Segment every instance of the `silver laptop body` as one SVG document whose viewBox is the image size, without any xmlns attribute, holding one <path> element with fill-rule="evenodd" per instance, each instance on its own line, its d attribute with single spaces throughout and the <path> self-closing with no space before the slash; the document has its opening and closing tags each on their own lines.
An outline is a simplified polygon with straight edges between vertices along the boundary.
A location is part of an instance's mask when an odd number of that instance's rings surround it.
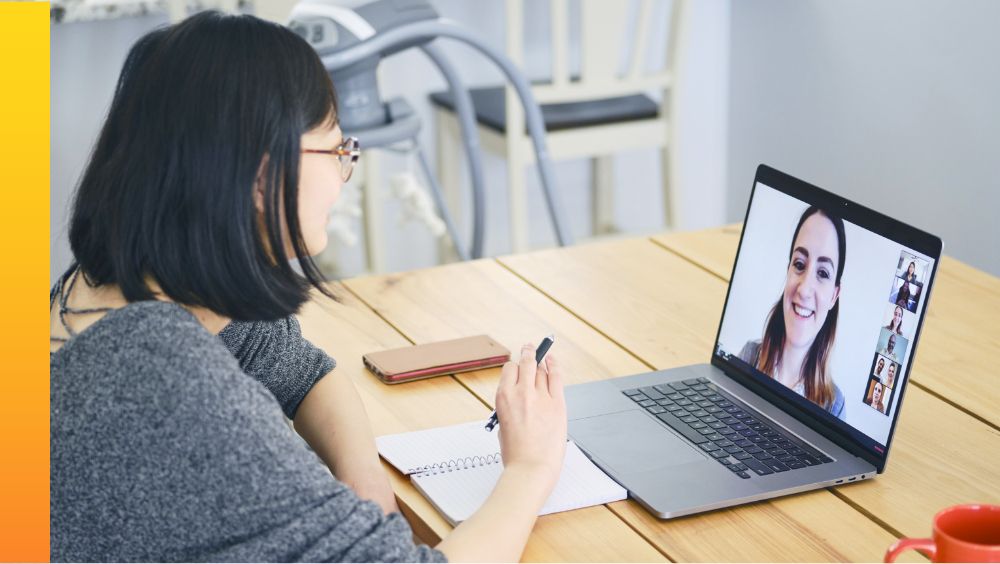
<svg viewBox="0 0 1000 564">
<path fill-rule="evenodd" d="M 871 478 L 884 469 L 933 275 L 940 255 L 941 240 L 762 165 L 757 175 L 711 363 L 687 366 L 566 387 L 570 438 L 604 471 L 628 490 L 630 496 L 660 518 L 671 518 Z M 788 197 L 829 210 L 836 206 L 849 226 L 844 266 L 845 286 L 853 252 L 855 258 L 874 246 L 860 230 L 876 224 L 881 232 L 871 236 L 900 257 L 898 262 L 886 262 L 884 280 L 869 281 L 868 276 L 881 277 L 879 272 L 858 273 L 851 282 L 852 300 L 869 300 L 863 308 L 855 301 L 840 310 L 842 326 L 837 327 L 834 367 L 840 371 L 832 377 L 843 398 L 843 411 L 836 417 L 768 377 L 737 358 L 741 343 L 725 343 L 728 308 L 737 316 L 737 306 L 731 305 L 740 257 L 754 246 L 748 242 L 752 229 L 762 224 L 760 207 L 752 214 L 757 192 L 761 201 Z M 896 324 L 896 347 L 906 342 L 907 350 L 886 356 L 880 332 L 882 316 L 898 313 L 895 301 L 914 310 Z M 895 277 L 913 280 L 916 304 L 891 289 L 902 284 Z M 886 305 L 875 301 L 872 288 L 884 282 Z M 920 262 L 922 279 L 903 271 L 908 262 Z M 885 363 L 898 360 L 892 381 L 886 380 Z M 845 326 L 848 321 L 860 326 L 873 324 L 877 316 L 880 324 L 863 330 Z M 861 363 L 860 357 L 871 358 L 871 365 Z M 853 322 L 867 315 L 870 322 Z M 786 264 L 799 268 L 792 258 Z M 900 255 L 891 244 L 899 244 Z"/>
</svg>

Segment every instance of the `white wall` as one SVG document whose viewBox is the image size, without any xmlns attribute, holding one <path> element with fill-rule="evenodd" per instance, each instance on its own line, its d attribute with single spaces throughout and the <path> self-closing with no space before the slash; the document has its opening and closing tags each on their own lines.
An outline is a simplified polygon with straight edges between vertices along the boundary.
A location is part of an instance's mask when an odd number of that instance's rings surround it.
<svg viewBox="0 0 1000 564">
<path fill-rule="evenodd" d="M 986 0 L 893 0 L 881 1 L 758 0 L 732 3 L 728 194 L 727 217 L 731 222 L 743 218 L 756 164 L 764 162 L 943 237 L 946 253 L 1000 276 L 1000 223 L 995 216 L 1000 204 L 1000 135 L 1000 74 L 998 70 L 1000 3 Z"/>
<path fill-rule="evenodd" d="M 52 31 L 52 223 L 51 234 L 53 278 L 66 266 L 71 258 L 65 238 L 66 206 L 108 106 L 117 74 L 129 46 L 144 32 L 166 21 L 164 16 L 99 22 L 55 25 Z M 721 224 L 724 219 L 729 39 L 729 4 L 723 0 L 701 0 L 691 3 L 683 58 L 678 63 L 684 80 L 677 89 L 681 111 L 675 119 L 679 140 L 676 152 L 681 230 Z M 663 230 L 659 159 L 655 150 L 627 152 L 616 157 L 617 198 L 615 215 L 623 232 L 636 234 Z M 427 94 L 444 89 L 446 84 L 420 52 L 412 51 L 386 60 L 380 69 L 383 98 L 405 96 L 425 120 L 421 140 L 434 163 L 434 134 Z M 386 261 L 388 270 L 396 271 L 431 265 L 437 261 L 436 243 L 421 225 L 397 223 L 402 212 L 394 200 L 384 203 Z M 503 0 L 433 0 L 439 13 L 477 31 L 484 39 L 502 51 L 504 44 L 504 9 Z M 578 239 L 590 233 L 589 165 L 584 161 L 557 162 L 555 170 L 570 226 Z M 503 161 L 494 155 L 485 159 L 488 194 L 486 249 L 488 256 L 509 252 Z M 526 45 L 538 55 L 526 58 L 528 77 L 544 77 L 548 71 L 548 10 L 546 2 L 527 1 Z M 469 86 L 500 84 L 502 75 L 469 48 L 447 41 L 442 45 Z M 536 175 L 528 172 L 532 246 L 553 246 L 554 241 Z M 338 248 L 339 276 L 351 276 L 362 268 L 361 248 Z M 388 155 L 382 160 L 388 173 L 412 166 L 400 157 Z M 279 17 L 287 2 L 262 1 L 262 6 L 271 17 Z M 664 34 L 669 6 L 664 4 L 657 15 L 664 18 Z M 622 2 L 623 9 L 634 9 L 634 1 Z"/>
</svg>

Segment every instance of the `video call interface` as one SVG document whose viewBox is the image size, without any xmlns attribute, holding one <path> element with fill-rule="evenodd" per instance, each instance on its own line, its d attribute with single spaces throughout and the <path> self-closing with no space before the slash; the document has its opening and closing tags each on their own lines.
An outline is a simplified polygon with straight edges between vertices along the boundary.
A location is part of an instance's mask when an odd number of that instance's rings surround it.
<svg viewBox="0 0 1000 564">
<path fill-rule="evenodd" d="M 754 194 L 715 353 L 732 362 L 739 361 L 792 390 L 883 446 L 887 441 L 905 369 L 912 355 L 911 346 L 924 307 L 923 298 L 934 260 L 886 238 L 843 220 L 832 210 L 819 209 L 758 182 Z"/>
</svg>

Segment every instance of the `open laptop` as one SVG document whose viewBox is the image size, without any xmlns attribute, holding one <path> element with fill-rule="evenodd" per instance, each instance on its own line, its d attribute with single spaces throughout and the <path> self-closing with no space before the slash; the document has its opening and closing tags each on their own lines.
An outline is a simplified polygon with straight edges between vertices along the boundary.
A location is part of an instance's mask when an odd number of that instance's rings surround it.
<svg viewBox="0 0 1000 564">
<path fill-rule="evenodd" d="M 661 518 L 670 518 L 874 477 L 884 470 L 942 246 L 941 239 L 761 164 L 756 175 L 719 328 L 710 362 L 566 387 L 570 436 L 592 460 L 629 491 L 630 496 Z"/>
</svg>

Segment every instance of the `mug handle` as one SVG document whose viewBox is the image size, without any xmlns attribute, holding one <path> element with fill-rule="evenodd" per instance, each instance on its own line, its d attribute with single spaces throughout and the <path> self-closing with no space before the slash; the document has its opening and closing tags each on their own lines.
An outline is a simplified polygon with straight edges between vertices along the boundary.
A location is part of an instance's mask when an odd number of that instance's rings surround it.
<svg viewBox="0 0 1000 564">
<path fill-rule="evenodd" d="M 936 550 L 933 540 L 929 538 L 924 538 L 914 539 L 904 538 L 895 542 L 887 551 L 884 557 L 884 562 L 888 563 L 895 561 L 899 554 L 907 550 L 912 549 L 919 551 L 934 561 Z"/>
</svg>

